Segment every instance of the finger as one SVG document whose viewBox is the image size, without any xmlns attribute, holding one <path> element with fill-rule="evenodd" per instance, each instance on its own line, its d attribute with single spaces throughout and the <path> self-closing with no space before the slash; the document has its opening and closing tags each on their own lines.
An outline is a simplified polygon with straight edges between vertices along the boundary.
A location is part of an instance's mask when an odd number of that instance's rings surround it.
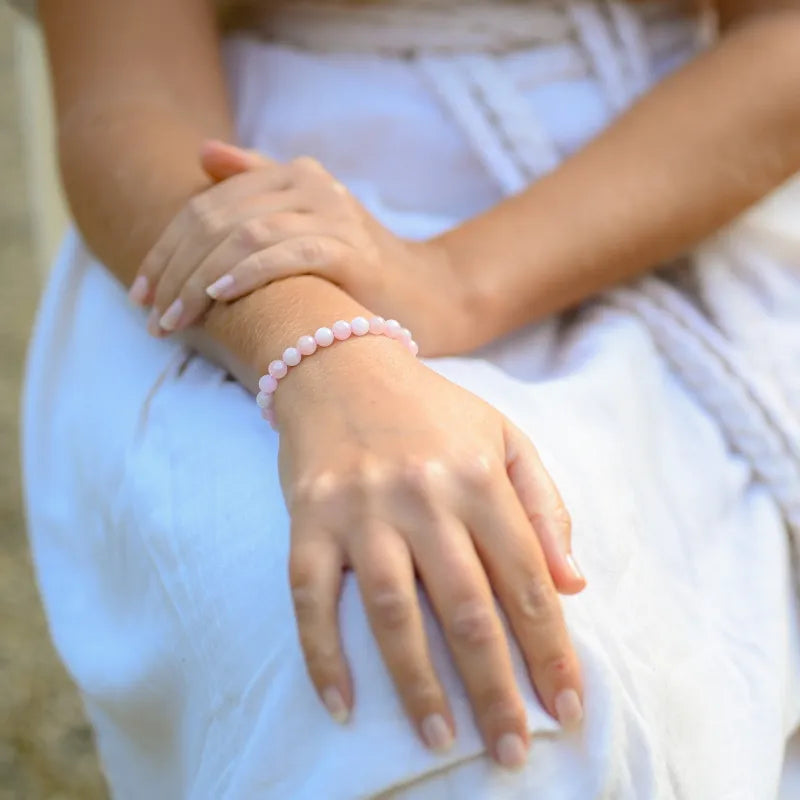
<svg viewBox="0 0 800 800">
<path fill-rule="evenodd" d="M 297 198 L 290 190 L 265 194 L 255 202 L 246 204 L 241 211 L 222 213 L 215 217 L 208 216 L 203 224 L 195 226 L 182 238 L 158 280 L 153 303 L 154 310 L 150 321 L 164 331 L 171 332 L 183 329 L 194 322 L 208 308 L 210 297 L 205 291 L 209 278 L 213 280 L 228 270 L 230 266 L 263 249 L 271 242 L 272 228 L 264 221 L 297 205 Z"/>
<path fill-rule="evenodd" d="M 200 157 L 201 165 L 208 175 L 215 181 L 222 181 L 242 172 L 263 167 L 276 165 L 274 161 L 253 150 L 248 150 L 217 140 L 208 140 L 201 146 Z"/>
<path fill-rule="evenodd" d="M 154 297 L 159 279 L 182 239 L 219 226 L 231 209 L 241 204 L 253 206 L 252 198 L 259 198 L 271 193 L 281 193 L 291 186 L 292 173 L 285 165 L 277 164 L 268 168 L 261 168 L 236 175 L 193 197 L 176 215 L 144 258 L 129 292 L 130 301 L 140 305 L 149 305 Z"/>
<path fill-rule="evenodd" d="M 506 636 L 497 612 L 488 580 L 468 534 L 459 520 L 452 519 L 428 526 L 424 536 L 413 539 L 413 556 L 471 701 L 475 716 L 488 750 L 499 764 L 512 769 L 522 768 L 527 758 L 528 733 L 525 709 L 516 685 Z"/>
<path fill-rule="evenodd" d="M 565 727 L 575 727 L 582 719 L 582 686 L 579 663 L 569 638 L 560 602 L 539 542 L 510 483 L 502 478 L 478 493 L 473 485 L 469 487 L 480 502 L 472 503 L 470 511 L 464 515 L 477 549 L 495 592 L 503 607 L 526 663 L 531 680 L 544 707 Z"/>
<path fill-rule="evenodd" d="M 432 665 L 420 609 L 412 559 L 407 546 L 398 533 L 378 524 L 370 530 L 361 531 L 351 555 L 371 629 L 407 713 L 425 744 L 434 752 L 445 752 L 453 743 L 454 722 L 443 690 Z"/>
<path fill-rule="evenodd" d="M 353 251 L 341 240 L 329 235 L 303 234 L 278 242 L 274 245 L 246 257 L 207 288 L 206 292 L 215 299 L 230 301 L 247 294 L 257 288 L 278 279 L 301 274 L 314 274 L 340 286 L 344 281 L 343 269 L 348 253 Z"/>
<path fill-rule="evenodd" d="M 532 442 L 519 428 L 506 419 L 505 435 L 507 473 L 523 508 L 540 541 L 553 582 L 559 591 L 566 594 L 574 594 L 585 588 L 586 580 L 578 567 L 571 550 L 571 522 L 569 514 L 557 488 L 544 467 Z"/>
<path fill-rule="evenodd" d="M 338 617 L 338 606 L 342 580 L 343 558 L 339 545 L 330 538 L 305 529 L 305 523 L 292 521 L 292 546 L 289 565 L 289 578 L 299 638 L 309 676 L 327 710 L 337 722 L 345 722 L 349 716 L 353 701 L 352 683 L 341 645 Z"/>
</svg>

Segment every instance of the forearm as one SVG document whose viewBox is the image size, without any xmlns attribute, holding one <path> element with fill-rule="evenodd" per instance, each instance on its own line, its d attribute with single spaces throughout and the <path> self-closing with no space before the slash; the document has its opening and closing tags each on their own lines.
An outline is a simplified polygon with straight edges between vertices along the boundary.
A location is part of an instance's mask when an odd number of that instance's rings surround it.
<svg viewBox="0 0 800 800">
<path fill-rule="evenodd" d="M 687 251 L 800 170 L 800 12 L 789 11 L 765 16 L 731 32 L 714 50 L 704 54 L 662 82 L 588 146 L 543 180 L 442 237 L 451 258 L 477 282 L 476 303 L 495 337 L 525 323 L 563 309 L 614 284 L 633 277 Z"/>
<path fill-rule="evenodd" d="M 210 183 L 200 168 L 197 153 L 205 135 L 223 135 L 221 130 L 198 129 L 170 111 L 142 108 L 106 108 L 95 125 L 83 118 L 74 134 L 66 127 L 61 136 L 61 160 L 65 186 L 76 221 L 91 249 L 125 286 L 129 284 L 142 259 L 176 213 Z M 320 279 L 309 277 L 279 281 L 235 303 L 215 305 L 202 324 L 184 334 L 187 342 L 228 369 L 248 388 L 255 390 L 256 382 L 267 363 L 302 333 L 313 332 L 319 325 L 365 313 L 365 309 L 338 288 Z"/>
<path fill-rule="evenodd" d="M 136 4 L 93 0 L 40 0 L 39 10 L 53 67 L 60 162 L 65 189 L 74 217 L 88 246 L 124 286 L 129 285 L 143 258 L 178 211 L 210 183 L 199 163 L 200 144 L 209 137 L 233 139 L 232 126 L 219 59 L 218 44 L 211 7 L 202 0 L 140 0 Z M 337 287 L 315 278 L 293 278 L 273 284 L 236 303 L 216 306 L 186 338 L 205 354 L 222 363 L 253 390 L 260 371 L 300 334 L 343 317 L 359 315 L 365 310 Z"/>
</svg>

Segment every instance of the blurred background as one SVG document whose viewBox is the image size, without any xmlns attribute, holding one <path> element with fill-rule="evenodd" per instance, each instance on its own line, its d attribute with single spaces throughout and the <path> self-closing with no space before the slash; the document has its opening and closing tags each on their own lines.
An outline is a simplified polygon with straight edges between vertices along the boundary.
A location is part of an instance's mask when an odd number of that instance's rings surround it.
<svg viewBox="0 0 800 800">
<path fill-rule="evenodd" d="M 0 800 L 91 800 L 108 797 L 95 757 L 91 731 L 85 721 L 78 695 L 54 653 L 36 590 L 26 541 L 20 488 L 18 430 L 19 391 L 28 334 L 34 314 L 40 280 L 29 216 L 30 198 L 26 190 L 20 121 L 23 104 L 15 74 L 15 51 L 25 33 L 16 29 L 18 17 L 0 0 L 0 286 L 4 287 L 0 295 Z"/>
</svg>

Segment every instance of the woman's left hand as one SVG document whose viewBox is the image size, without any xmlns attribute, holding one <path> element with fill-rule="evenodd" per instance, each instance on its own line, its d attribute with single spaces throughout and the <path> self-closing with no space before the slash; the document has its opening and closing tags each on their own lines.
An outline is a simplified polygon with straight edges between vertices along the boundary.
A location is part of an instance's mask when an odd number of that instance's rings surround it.
<svg viewBox="0 0 800 800">
<path fill-rule="evenodd" d="M 376 221 L 343 186 L 314 159 L 301 157 L 285 165 L 271 161 L 258 154 L 218 142 L 208 142 L 200 155 L 204 169 L 218 183 L 199 195 L 179 213 L 144 260 L 130 293 L 133 301 L 154 307 L 147 327 L 154 336 L 186 328 L 200 318 L 213 300 L 232 301 L 272 281 L 300 274 L 314 274 L 338 285 L 373 312 L 396 318 L 413 330 L 424 355 L 453 354 L 473 347 L 474 330 L 467 281 L 460 276 L 436 240 L 418 242 L 401 239 Z"/>
</svg>

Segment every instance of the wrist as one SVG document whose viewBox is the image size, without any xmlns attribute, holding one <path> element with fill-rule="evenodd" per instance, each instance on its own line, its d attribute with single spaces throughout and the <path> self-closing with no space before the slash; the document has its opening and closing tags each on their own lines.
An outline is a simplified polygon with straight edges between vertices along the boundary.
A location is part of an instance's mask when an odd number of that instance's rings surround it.
<svg viewBox="0 0 800 800">
<path fill-rule="evenodd" d="M 503 315 L 502 269 L 494 262 L 495 253 L 492 262 L 482 258 L 470 242 L 471 238 L 458 227 L 434 237 L 426 242 L 433 253 L 432 257 L 442 272 L 449 275 L 452 288 L 452 303 L 457 308 L 456 315 L 461 330 L 459 338 L 464 344 L 463 350 L 485 344 L 486 332 L 495 330 L 494 321 Z"/>
<path fill-rule="evenodd" d="M 340 409 L 351 404 L 352 398 L 365 395 L 358 390 L 361 385 L 369 386 L 367 401 L 371 403 L 381 394 L 381 386 L 399 380 L 397 376 L 407 372 L 410 363 L 415 362 L 418 348 L 409 335 L 396 321 L 374 316 L 369 319 L 359 315 L 351 320 L 339 320 L 328 326 L 322 326 L 313 332 L 304 333 L 282 351 L 281 357 L 271 360 L 266 373 L 259 381 L 258 405 L 264 409 L 265 418 L 274 425 L 277 418 L 302 418 L 321 405 Z"/>
</svg>

